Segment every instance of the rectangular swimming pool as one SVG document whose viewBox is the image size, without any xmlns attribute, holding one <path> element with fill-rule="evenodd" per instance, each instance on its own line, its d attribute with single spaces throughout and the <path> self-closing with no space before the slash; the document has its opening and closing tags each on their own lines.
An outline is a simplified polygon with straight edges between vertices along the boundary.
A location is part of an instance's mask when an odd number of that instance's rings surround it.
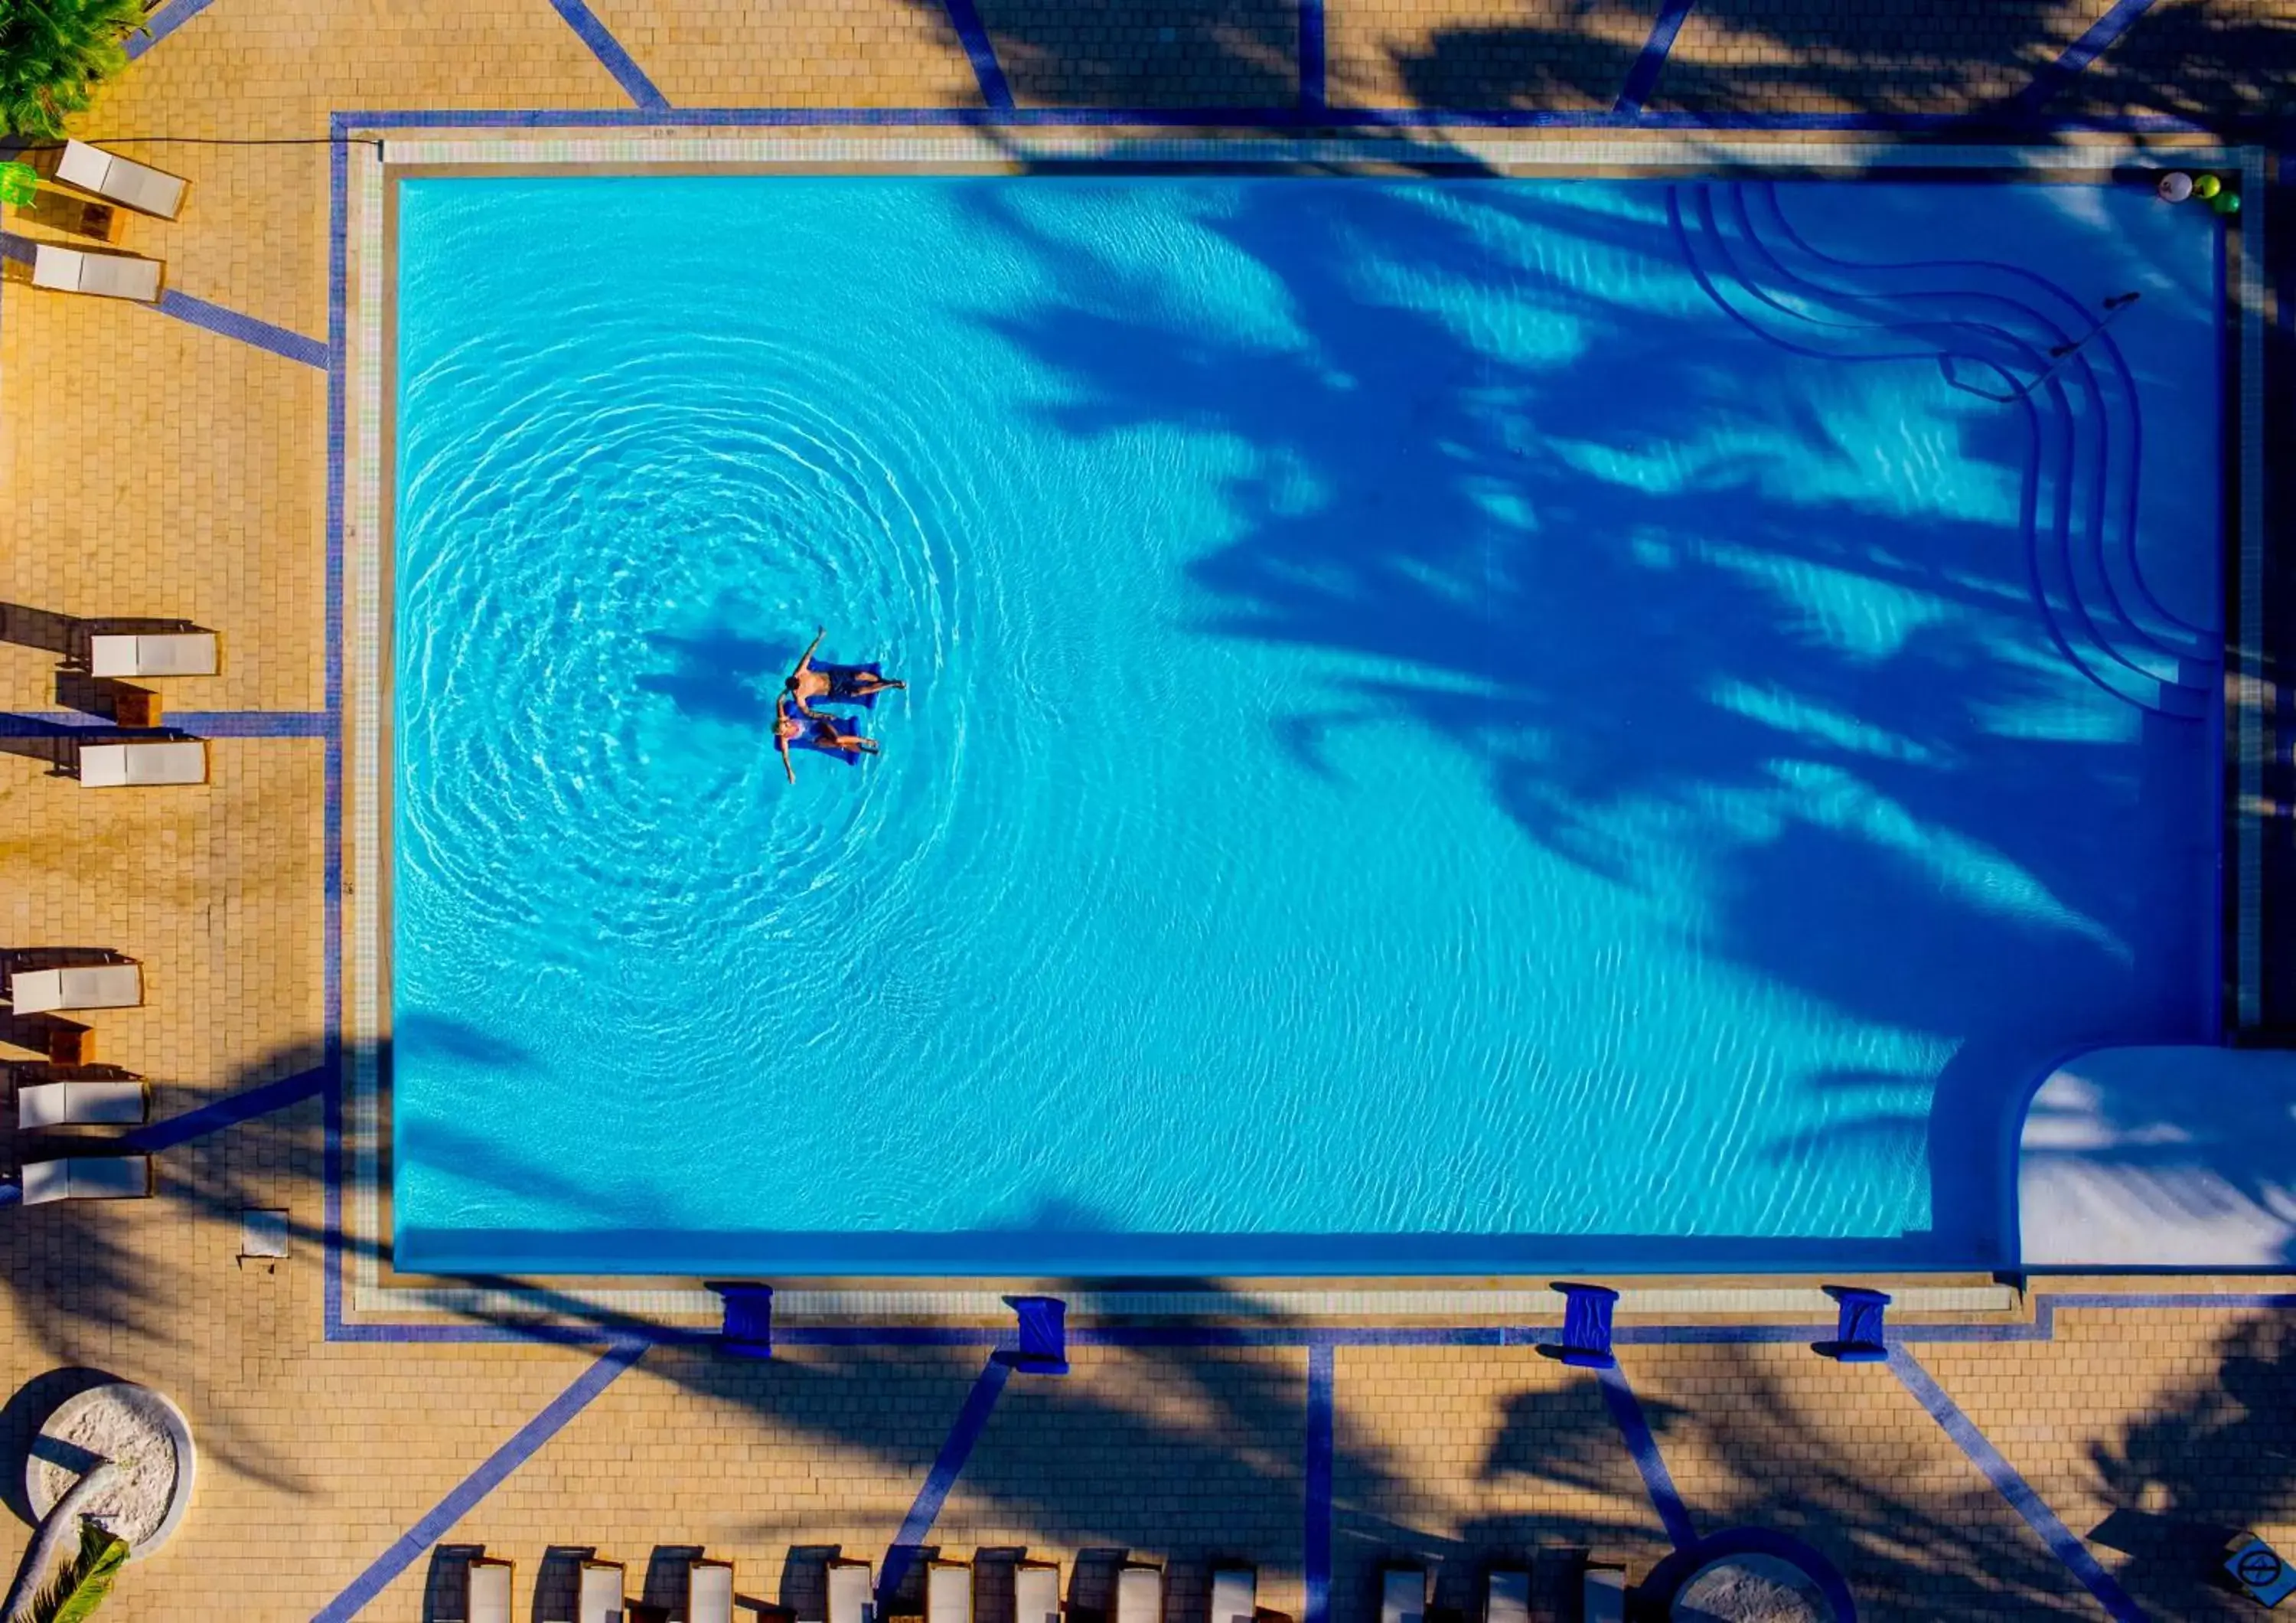
<svg viewBox="0 0 2296 1623">
<path fill-rule="evenodd" d="M 409 177 L 397 191 L 390 1080 L 394 1261 L 430 1273 L 1392 1273 L 1631 1267 L 1997 1266 L 2009 1261 L 2003 1171 L 2027 1091 L 2066 1052 L 2095 1044 L 2211 1041 L 2218 1028 L 2221 261 L 2211 218 L 2105 185 L 1152 176 Z M 819 624 L 829 660 L 877 660 L 908 685 L 857 715 L 882 753 L 858 762 L 773 748 L 775 694 Z"/>
</svg>

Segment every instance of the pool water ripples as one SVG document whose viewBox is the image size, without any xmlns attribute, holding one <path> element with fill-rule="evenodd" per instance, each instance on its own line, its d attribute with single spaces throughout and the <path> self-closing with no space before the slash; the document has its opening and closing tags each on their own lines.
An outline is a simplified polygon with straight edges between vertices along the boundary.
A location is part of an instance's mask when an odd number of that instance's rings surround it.
<svg viewBox="0 0 2296 1623">
<path fill-rule="evenodd" d="M 1982 1182 L 1997 1121 L 1939 1136 L 1922 1122 L 1956 1054 L 2047 1049 L 2070 1033 L 2203 1026 L 2206 886 L 2207 772 L 2178 789 L 2148 769 L 2206 762 L 2205 729 L 2159 735 L 2056 661 L 2022 580 L 2014 475 L 1932 366 L 1840 363 L 1764 343 L 1703 292 L 1656 185 L 1288 181 L 1283 180 L 414 179 L 401 188 L 394 639 L 395 1210 L 400 1265 L 440 1270 L 1347 1272 L 1806 1260 L 1814 1246 L 1915 1265 L 1998 1261 L 1997 1213 L 1940 1196 Z M 884 752 L 855 766 L 800 750 L 788 785 L 770 737 L 778 685 L 818 623 L 829 661 L 879 660 L 910 686 L 854 716 Z M 2005 253 L 2054 264 L 2101 244 L 2024 198 Z M 2063 1028 L 2010 1034 L 1960 960 L 2029 985 Z M 1990 730 L 2005 713 L 2094 743 L 2092 761 L 2021 763 Z M 1917 260 L 1928 209 L 1873 187 L 1874 258 Z M 2079 785 L 2049 842 L 1990 804 L 2038 805 L 2044 781 Z M 1724 222 L 1784 242 L 1764 197 Z M 2131 319 L 2144 367 L 2176 348 Z M 2187 262 L 2147 227 L 2129 251 Z M 2169 948 L 2110 952 L 2157 924 Z M 2161 878 L 2128 878 L 2173 835 Z"/>
</svg>

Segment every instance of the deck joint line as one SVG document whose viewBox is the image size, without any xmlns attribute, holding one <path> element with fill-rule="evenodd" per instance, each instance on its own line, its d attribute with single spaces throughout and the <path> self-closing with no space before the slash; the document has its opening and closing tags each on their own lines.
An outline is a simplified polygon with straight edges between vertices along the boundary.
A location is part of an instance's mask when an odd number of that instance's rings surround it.
<svg viewBox="0 0 2296 1623">
<path fill-rule="evenodd" d="M 1663 0 L 1645 45 L 1632 65 L 1612 109 L 1614 113 L 1640 117 L 1648 100 L 1654 93 L 1680 29 L 1697 0 Z"/>
<path fill-rule="evenodd" d="M 990 109 L 1010 112 L 1016 105 L 988 30 L 972 0 L 944 0 L 944 8 L 948 21 L 970 62 L 983 100 Z"/>
<path fill-rule="evenodd" d="M 1333 1452 L 1335 1403 L 1335 1348 L 1327 1342 L 1308 1348 L 1307 1395 L 1303 1455 L 1303 1623 L 1328 1623 L 1332 1572 Z"/>
<path fill-rule="evenodd" d="M 207 9 L 215 0 L 174 0 L 146 18 L 143 29 L 127 37 L 123 42 L 127 56 L 132 62 L 140 58 Z"/>
<path fill-rule="evenodd" d="M 1893 1331 L 1888 1367 L 2058 1560 L 2082 1583 L 2115 1623 L 2147 1623 L 2147 1618 L 2080 1539 L 2077 1537 L 1937 1381 L 1897 1339 Z"/>
<path fill-rule="evenodd" d="M 313 1619 L 313 1623 L 346 1623 L 380 1595 L 387 1586 L 554 1437 L 643 1355 L 644 1343 L 624 1342 L 609 1347 L 555 1398 L 531 1419 L 382 1553 Z"/>
<path fill-rule="evenodd" d="M 2147 12 L 2154 0 L 2115 0 L 2115 4 L 2054 60 L 2038 71 L 2031 82 L 2009 101 L 2014 111 L 2033 115 L 2069 87 L 2073 80 Z"/>
<path fill-rule="evenodd" d="M 1300 0 L 1298 24 L 1298 103 L 1302 110 L 1321 112 L 1328 107 L 1328 65 L 1326 0 Z"/>
<path fill-rule="evenodd" d="M 987 1425 L 1012 1373 L 1012 1365 L 992 1355 L 977 1377 L 894 1540 L 888 1547 L 876 1593 L 878 1614 L 883 1617 L 922 1550 L 943 1506 Z"/>
<path fill-rule="evenodd" d="M 1646 1415 L 1621 1370 L 1615 1363 L 1596 1372 L 1604 1403 L 1644 1482 L 1646 1493 L 1671 1544 L 1679 1551 L 1696 1543 L 1695 1528 L 1685 1504 L 1672 1479 Z"/>
<path fill-rule="evenodd" d="M 642 111 L 668 111 L 670 103 L 632 56 L 583 0 L 550 0 L 550 4 Z"/>
</svg>

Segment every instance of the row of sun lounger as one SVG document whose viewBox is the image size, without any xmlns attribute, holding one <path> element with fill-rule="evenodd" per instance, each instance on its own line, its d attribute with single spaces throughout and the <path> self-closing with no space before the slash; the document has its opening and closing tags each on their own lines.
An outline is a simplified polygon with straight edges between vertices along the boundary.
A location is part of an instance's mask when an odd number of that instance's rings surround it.
<svg viewBox="0 0 2296 1623">
<path fill-rule="evenodd" d="M 751 1601 L 738 1603 L 767 1623 L 877 1623 L 873 1568 L 865 1561 L 838 1558 L 826 1565 L 824 1617 L 800 1619 L 785 1607 Z M 728 1561 L 696 1557 L 689 1564 L 683 1607 L 668 1609 L 672 1623 L 734 1623 L 736 1603 L 734 1567 Z M 586 1558 L 580 1565 L 572 1617 L 545 1619 L 545 1623 L 626 1623 L 626 1569 L 621 1563 Z M 974 1623 L 974 1572 L 969 1562 L 934 1559 L 925 1567 L 922 1623 Z M 463 1623 L 512 1623 L 514 1563 L 479 1554 L 468 1564 Z M 1111 1623 L 1165 1623 L 1165 1571 L 1152 1562 L 1128 1561 L 1116 1571 Z M 1206 1623 L 1290 1623 L 1257 1605 L 1257 1570 L 1249 1565 L 1229 1564 L 1213 1569 Z M 1015 1623 L 1062 1623 L 1061 1569 L 1054 1561 L 1023 1560 L 1013 1572 Z M 1381 1569 L 1381 1623 L 1425 1623 L 1429 1579 L 1423 1566 L 1396 1564 Z M 1487 1574 L 1483 1623 L 1532 1623 L 1529 1572 L 1520 1568 L 1498 1568 Z M 1589 1561 L 1582 1577 L 1582 1615 L 1587 1623 L 1620 1623 L 1625 1615 L 1625 1572 L 1616 1564 Z"/>
<path fill-rule="evenodd" d="M 754 1602 L 739 1602 L 767 1623 L 876 1623 L 875 1574 L 870 1561 L 841 1558 L 827 1563 L 822 1618 L 800 1619 L 787 1608 Z M 735 1571 L 731 1562 L 696 1557 L 689 1564 L 684 1606 L 668 1610 L 674 1623 L 734 1623 Z M 624 1565 L 589 1558 L 580 1564 L 572 1617 L 545 1619 L 545 1623 L 624 1623 L 627 1606 Z M 923 1623 L 974 1623 L 974 1571 L 970 1562 L 934 1559 L 925 1566 Z M 463 1623 L 512 1623 L 514 1563 L 482 1554 L 468 1562 Z M 1165 1570 L 1152 1563 L 1131 1561 L 1116 1572 L 1112 1623 L 1164 1623 Z M 1060 1623 L 1063 1613 L 1059 1566 L 1053 1561 L 1025 1560 L 1015 1563 L 1013 1575 L 1015 1623 Z M 1257 1569 L 1231 1564 L 1214 1569 L 1207 1623 L 1290 1623 L 1256 1609 Z"/>
<path fill-rule="evenodd" d="M 157 218 L 172 220 L 179 214 L 188 188 L 184 178 L 75 140 L 67 142 L 57 158 L 50 178 L 89 197 Z M 163 292 L 164 265 L 160 260 L 129 253 L 43 242 L 34 245 L 31 283 L 39 288 L 145 302 L 158 302 Z"/>
</svg>

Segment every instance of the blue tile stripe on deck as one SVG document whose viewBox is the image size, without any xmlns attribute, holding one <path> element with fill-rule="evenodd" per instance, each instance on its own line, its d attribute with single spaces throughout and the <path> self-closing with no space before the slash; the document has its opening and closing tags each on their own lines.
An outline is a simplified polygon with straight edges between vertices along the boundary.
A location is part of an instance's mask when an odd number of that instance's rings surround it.
<svg viewBox="0 0 2296 1623">
<path fill-rule="evenodd" d="M 162 313 L 322 370 L 328 366 L 328 350 L 322 342 L 170 288 L 164 290 L 156 308 Z"/>
<path fill-rule="evenodd" d="M 1333 1446 L 1335 1400 L 1335 1348 L 1328 1343 L 1308 1348 L 1303 1472 L 1304 1525 L 1303 1531 L 1304 1623 L 1328 1623 L 1332 1566 Z"/>
<path fill-rule="evenodd" d="M 1695 1528 L 1685 1505 L 1670 1476 L 1645 1413 L 1620 1369 L 1614 1365 L 1597 1372 L 1603 1397 L 1641 1477 L 1647 1494 L 1670 1542 L 1677 1550 L 1686 1548 L 1696 1541 Z"/>
<path fill-rule="evenodd" d="M 2112 1578 L 1946 1392 L 1902 1345 L 1891 1345 L 1889 1365 L 1898 1378 L 2063 1565 L 2076 1576 L 2116 1623 L 2146 1623 L 2146 1616 Z"/>
<path fill-rule="evenodd" d="M 626 1342 L 611 1347 L 570 1386 L 492 1454 L 379 1557 L 313 1619 L 313 1623 L 342 1623 L 357 1615 L 465 1515 L 581 1413 L 645 1352 L 644 1343 Z"/>
<path fill-rule="evenodd" d="M 1014 102 L 989 36 L 972 0 L 944 0 L 947 16 L 973 69 L 981 95 L 989 109 L 1006 111 L 1014 108 Z"/>
<path fill-rule="evenodd" d="M 1300 0 L 1299 33 L 1299 103 L 1303 110 L 1323 110 L 1327 104 L 1327 21 L 1324 0 Z"/>
<path fill-rule="evenodd" d="M 634 60 L 583 0 L 549 0 L 557 12 L 641 110 L 654 111 L 668 109 L 668 102 Z"/>
<path fill-rule="evenodd" d="M 276 738 L 324 737 L 329 735 L 329 716 L 321 711 L 173 711 L 166 713 L 165 722 L 168 729 L 211 738 Z M 68 733 L 74 736 L 114 731 L 113 724 L 100 717 L 76 711 L 7 713 L 0 715 L 0 735 L 9 734 L 12 727 L 51 736 Z"/>
<path fill-rule="evenodd" d="M 2032 82 L 2009 102 L 2013 111 L 2029 114 L 2038 112 L 2147 12 L 2154 0 L 2119 0 L 2054 62 L 2038 71 Z"/>
<path fill-rule="evenodd" d="M 167 1119 L 124 1133 L 119 1141 L 125 1147 L 145 1153 L 159 1152 L 317 1097 L 329 1083 L 329 1072 L 321 1065 L 273 1083 L 242 1091 Z"/>
<path fill-rule="evenodd" d="M 1612 112 L 1639 117 L 1647 101 L 1653 95 L 1679 30 L 1694 5 L 1696 0 L 1663 0 L 1647 41 L 1630 69 L 1614 106 Z"/>
<path fill-rule="evenodd" d="M 160 43 L 213 4 L 213 0 L 174 0 L 146 20 L 145 31 L 129 36 L 124 43 L 127 55 L 133 62 Z"/>
<path fill-rule="evenodd" d="M 882 1617 L 906 1578 L 989 1419 L 1009 1378 L 1011 1366 L 992 1355 L 978 1375 L 892 1544 L 889 1545 L 877 1591 L 877 1610 Z"/>
</svg>

